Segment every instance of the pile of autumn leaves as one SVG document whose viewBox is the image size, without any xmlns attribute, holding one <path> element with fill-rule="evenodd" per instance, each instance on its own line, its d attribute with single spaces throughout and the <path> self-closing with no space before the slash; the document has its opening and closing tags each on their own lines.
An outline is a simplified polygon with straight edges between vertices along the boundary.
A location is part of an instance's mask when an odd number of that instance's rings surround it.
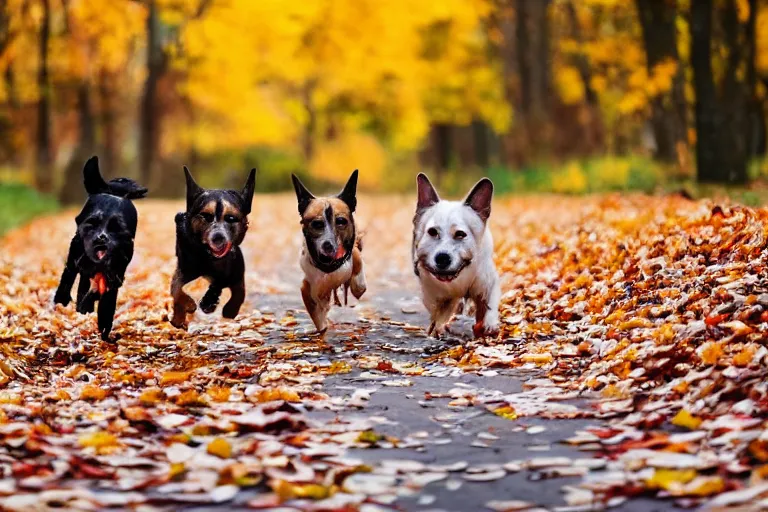
<svg viewBox="0 0 768 512">
<path fill-rule="evenodd" d="M 643 383 L 643 392 L 695 370 L 712 368 L 740 378 L 766 369 L 764 358 L 768 353 L 762 342 L 768 332 L 768 278 L 765 249 L 768 242 L 768 211 L 685 200 L 681 198 L 610 197 L 556 206 L 538 223 L 534 218 L 502 234 L 496 254 L 504 281 L 502 307 L 503 336 L 498 343 L 480 339 L 462 350 L 445 354 L 468 369 L 497 365 L 536 365 L 546 367 L 557 381 L 566 376 L 570 386 L 585 391 L 599 391 L 606 397 L 630 396 Z M 681 383 L 675 391 L 683 397 L 689 390 Z"/>
</svg>

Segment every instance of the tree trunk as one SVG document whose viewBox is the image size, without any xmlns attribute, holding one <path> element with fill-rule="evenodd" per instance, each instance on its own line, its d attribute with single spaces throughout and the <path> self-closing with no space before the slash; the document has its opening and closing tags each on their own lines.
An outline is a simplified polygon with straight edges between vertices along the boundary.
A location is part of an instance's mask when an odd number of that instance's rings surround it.
<svg viewBox="0 0 768 512">
<path fill-rule="evenodd" d="M 37 75 L 37 83 L 39 96 L 37 114 L 36 156 L 35 179 L 37 188 L 42 192 L 49 193 L 53 191 L 53 169 L 51 139 L 51 86 L 48 71 L 48 64 L 50 32 L 50 17 L 51 13 L 50 0 L 42 0 L 43 14 L 39 35 L 39 65 Z"/>
<path fill-rule="evenodd" d="M 766 152 L 766 119 L 764 105 L 758 95 L 757 88 L 758 83 L 757 74 L 757 46 L 756 29 L 757 13 L 759 8 L 758 0 L 749 0 L 749 17 L 746 28 L 747 68 L 746 85 L 748 89 L 748 108 L 747 112 L 748 120 L 748 139 L 747 152 L 749 158 L 762 157 Z"/>
<path fill-rule="evenodd" d="M 723 170 L 727 173 L 727 181 L 731 183 L 745 183 L 748 178 L 747 174 L 749 133 L 747 116 L 748 100 L 747 85 L 743 76 L 745 58 L 747 53 L 741 27 L 738 17 L 736 0 L 728 0 L 725 5 L 724 12 L 720 17 L 728 55 L 727 60 L 720 105 L 723 124 L 720 139 L 721 149 L 726 165 Z"/>
<path fill-rule="evenodd" d="M 676 24 L 677 9 L 676 0 L 636 0 L 645 45 L 647 68 L 650 76 L 654 71 L 656 66 L 666 61 L 673 60 L 678 66 L 670 92 L 653 98 L 651 123 L 656 144 L 655 157 L 659 160 L 670 163 L 678 161 L 678 147 L 686 144 L 687 136 L 686 107 L 684 92 L 685 77 L 677 49 Z"/>
<path fill-rule="evenodd" d="M 103 162 L 103 167 L 109 172 L 113 172 L 118 166 L 118 138 L 116 122 L 117 114 L 116 115 L 114 96 L 117 92 L 114 86 L 114 73 L 108 70 L 102 69 L 99 74 L 98 90 L 100 107 L 101 141 L 101 159 Z"/>
<path fill-rule="evenodd" d="M 95 123 L 91 98 L 91 88 L 86 78 L 82 80 L 77 89 L 77 102 L 79 126 L 79 132 L 78 145 L 65 170 L 64 182 L 61 189 L 59 199 L 64 204 L 73 204 L 81 202 L 85 196 L 82 177 L 82 168 L 87 159 L 93 156 L 96 142 Z M 107 168 L 108 173 L 112 170 Z"/>
<path fill-rule="evenodd" d="M 518 110 L 522 117 L 524 134 L 522 138 L 526 147 L 532 149 L 526 156 L 527 161 L 546 153 L 550 143 L 550 127 L 552 100 L 552 92 L 550 68 L 550 48 L 548 8 L 551 0 L 517 0 L 516 19 L 516 51 L 519 71 L 520 91 L 520 99 Z"/>
<path fill-rule="evenodd" d="M 315 86 L 314 81 L 310 80 L 304 86 L 301 92 L 303 103 L 307 117 L 303 137 L 302 144 L 305 161 L 308 166 L 314 156 L 315 146 L 315 140 L 317 128 L 317 112 L 314 106 L 313 97 Z"/>
<path fill-rule="evenodd" d="M 158 160 L 161 136 L 162 108 L 158 99 L 158 84 L 165 71 L 167 58 L 163 46 L 160 31 L 160 21 L 155 0 L 149 0 L 148 6 L 149 10 L 146 23 L 147 41 L 147 76 L 145 81 L 141 103 L 140 120 L 140 139 L 139 158 L 141 183 L 145 186 L 151 187 L 153 182 L 154 170 Z"/>
<path fill-rule="evenodd" d="M 452 132 L 452 126 L 446 123 L 438 123 L 433 126 L 433 145 L 435 157 L 436 183 L 440 185 L 445 172 L 451 166 L 452 152 L 452 142 L 451 138 Z"/>
<path fill-rule="evenodd" d="M 712 0 L 697 0 L 691 4 L 690 18 L 691 34 L 691 64 L 693 68 L 695 96 L 695 122 L 697 139 L 696 143 L 697 177 L 699 182 L 727 182 L 723 173 L 725 164 L 718 135 L 718 131 L 722 124 L 719 114 L 718 99 L 716 93 L 711 60 L 711 49 L 713 6 Z"/>
</svg>

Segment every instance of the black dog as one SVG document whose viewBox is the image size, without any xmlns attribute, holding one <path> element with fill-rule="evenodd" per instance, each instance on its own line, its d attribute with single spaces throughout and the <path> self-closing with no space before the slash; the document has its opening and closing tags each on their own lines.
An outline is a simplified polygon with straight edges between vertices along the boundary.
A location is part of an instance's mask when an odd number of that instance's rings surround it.
<svg viewBox="0 0 768 512">
<path fill-rule="evenodd" d="M 194 180 L 188 169 L 184 167 L 187 192 L 186 212 L 178 213 L 175 218 L 177 236 L 176 253 L 178 262 L 171 286 L 171 293 L 174 303 L 174 310 L 171 322 L 176 328 L 187 329 L 187 315 L 193 313 L 197 307 L 193 299 L 182 290 L 184 285 L 200 277 L 205 277 L 211 284 L 199 304 L 203 312 L 212 313 L 217 307 L 223 288 L 231 289 L 231 298 L 223 308 L 222 316 L 235 319 L 245 298 L 245 284 L 244 280 L 245 266 L 240 246 L 248 229 L 247 215 L 251 212 L 255 183 L 256 170 L 252 169 L 242 191 L 226 190 L 209 190 L 201 188 Z"/>
<path fill-rule="evenodd" d="M 76 218 L 77 230 L 71 242 L 64 270 L 54 298 L 54 303 L 66 305 L 71 301 L 71 290 L 78 273 L 79 279 L 76 308 L 78 312 L 84 314 L 94 312 L 95 301 L 99 300 L 98 325 L 101 338 L 107 341 L 111 332 L 116 305 L 118 291 L 123 283 L 126 269 L 132 258 L 137 224 L 137 211 L 130 200 L 145 197 L 147 190 L 128 178 L 120 178 L 106 182 L 100 174 L 98 159 L 94 155 L 84 166 L 84 186 L 89 195 L 82 210 Z"/>
</svg>

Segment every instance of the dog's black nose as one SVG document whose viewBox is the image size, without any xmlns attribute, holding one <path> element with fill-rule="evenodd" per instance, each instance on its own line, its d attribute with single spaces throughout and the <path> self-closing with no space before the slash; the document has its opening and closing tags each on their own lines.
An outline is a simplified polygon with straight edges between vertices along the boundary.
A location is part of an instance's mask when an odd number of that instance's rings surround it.
<svg viewBox="0 0 768 512">
<path fill-rule="evenodd" d="M 435 257 L 435 263 L 436 267 L 440 270 L 444 270 L 448 268 L 451 264 L 451 256 L 446 253 L 438 253 Z"/>
<path fill-rule="evenodd" d="M 321 246 L 321 251 L 327 255 L 331 255 L 335 253 L 335 250 L 333 244 L 329 241 L 324 241 Z"/>
<path fill-rule="evenodd" d="M 107 237 L 106 233 L 102 232 L 95 238 L 95 240 L 96 242 L 103 243 L 107 241 Z"/>
<path fill-rule="evenodd" d="M 212 235 L 211 240 L 212 243 L 218 246 L 219 245 L 223 245 L 226 240 L 226 238 L 224 234 L 219 232 L 217 232 Z"/>
</svg>

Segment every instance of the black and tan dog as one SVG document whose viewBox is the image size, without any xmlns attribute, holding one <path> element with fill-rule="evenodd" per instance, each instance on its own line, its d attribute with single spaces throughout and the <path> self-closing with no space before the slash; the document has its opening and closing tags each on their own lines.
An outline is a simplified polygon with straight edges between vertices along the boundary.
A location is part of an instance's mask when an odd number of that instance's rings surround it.
<svg viewBox="0 0 768 512">
<path fill-rule="evenodd" d="M 334 197 L 326 197 L 316 198 L 295 175 L 291 175 L 296 193 L 304 238 L 300 260 L 300 264 L 305 276 L 301 291 L 305 306 L 317 330 L 323 333 L 327 328 L 327 315 L 330 310 L 331 298 L 336 296 L 336 290 L 340 287 L 344 287 L 345 303 L 348 290 L 358 299 L 365 293 L 366 287 L 360 241 L 357 234 L 353 214 L 357 206 L 356 191 L 359 172 L 355 169 L 341 193 Z"/>
<path fill-rule="evenodd" d="M 71 292 L 75 279 L 79 275 L 76 309 L 83 314 L 94 312 L 95 301 L 99 301 L 98 316 L 98 327 L 102 340 L 109 340 L 115 314 L 118 291 L 123 283 L 126 270 L 132 258 L 137 224 L 137 212 L 130 199 L 145 197 L 147 190 L 128 178 L 120 178 L 106 182 L 100 173 L 98 159 L 94 155 L 84 166 L 84 183 L 88 197 L 82 210 L 76 218 L 77 230 L 71 242 L 64 270 L 54 298 L 54 303 L 66 305 L 71 301 Z"/>
<path fill-rule="evenodd" d="M 248 228 L 248 215 L 251 211 L 255 182 L 256 169 L 252 169 L 242 191 L 204 189 L 197 184 L 188 169 L 184 167 L 187 191 L 186 212 L 179 213 L 175 216 L 177 239 L 176 247 L 177 267 L 171 283 L 171 293 L 174 303 L 174 310 L 171 322 L 176 328 L 187 329 L 187 316 L 196 310 L 196 303 L 183 289 L 184 285 L 200 277 L 206 278 L 211 284 L 198 305 L 204 313 L 212 313 L 216 308 L 224 288 L 230 288 L 231 296 L 221 311 L 224 318 L 236 318 L 245 297 L 244 260 L 240 247 Z"/>
</svg>

